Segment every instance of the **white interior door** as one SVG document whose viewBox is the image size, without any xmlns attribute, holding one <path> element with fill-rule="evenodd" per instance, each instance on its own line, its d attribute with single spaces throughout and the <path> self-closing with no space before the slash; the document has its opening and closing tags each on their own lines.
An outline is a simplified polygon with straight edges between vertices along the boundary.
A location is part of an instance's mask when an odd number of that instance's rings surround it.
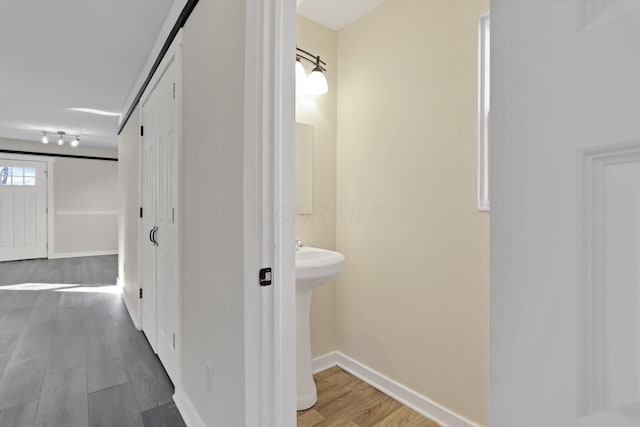
<svg viewBox="0 0 640 427">
<path fill-rule="evenodd" d="M 47 162 L 22 161 L 0 158 L 0 261 L 47 258 Z"/>
<path fill-rule="evenodd" d="M 153 133 L 157 135 L 158 157 L 158 194 L 156 219 L 158 231 L 156 235 L 157 247 L 157 333 L 157 353 L 170 377 L 175 380 L 178 369 L 177 339 L 179 320 L 179 296 L 177 215 L 178 202 L 177 195 L 178 190 L 177 163 L 177 140 L 179 133 L 179 109 L 177 108 L 176 91 L 178 80 L 177 69 L 178 63 L 175 59 L 170 61 L 163 75 L 154 90 L 153 96 L 157 95 L 158 109 L 157 129 Z"/>
<path fill-rule="evenodd" d="M 143 123 L 145 124 L 145 130 L 141 140 L 141 205 L 142 209 L 140 245 L 140 285 L 143 293 L 142 308 L 142 328 L 153 349 L 157 352 L 157 257 L 154 236 L 156 229 L 157 196 L 158 178 L 158 146 L 155 132 L 157 128 L 157 112 L 158 106 L 154 98 L 150 97 L 143 105 L 142 110 Z"/>
<path fill-rule="evenodd" d="M 497 0 L 492 2 L 492 83 L 491 176 L 492 194 L 491 231 L 490 426 L 613 427 L 640 427 L 640 2 L 604 0 L 522 1 Z"/>
<path fill-rule="evenodd" d="M 178 219 L 178 146 L 180 134 L 180 110 L 179 103 L 180 77 L 180 37 L 177 45 L 168 52 L 142 104 L 143 135 L 142 140 L 142 187 L 143 213 L 142 228 L 143 254 L 142 258 L 143 282 L 143 330 L 172 380 L 176 383 L 179 372 L 179 311 L 180 305 Z"/>
</svg>

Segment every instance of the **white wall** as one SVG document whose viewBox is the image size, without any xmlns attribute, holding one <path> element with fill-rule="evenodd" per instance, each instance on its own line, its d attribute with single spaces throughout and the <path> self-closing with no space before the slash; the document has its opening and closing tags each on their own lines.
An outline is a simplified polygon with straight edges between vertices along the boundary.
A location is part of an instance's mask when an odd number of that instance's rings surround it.
<svg viewBox="0 0 640 427">
<path fill-rule="evenodd" d="M 176 402 L 189 425 L 225 426 L 256 425 L 262 413 L 274 409 L 266 406 L 260 407 L 259 367 L 262 362 L 260 332 L 261 299 L 266 292 L 258 285 L 257 274 L 262 265 L 259 231 L 258 194 L 262 185 L 258 180 L 257 166 L 261 140 L 256 135 L 258 112 L 255 99 L 257 68 L 245 69 L 246 49 L 255 49 L 259 40 L 245 38 L 245 31 L 256 34 L 257 28 L 246 28 L 245 22 L 255 16 L 260 3 L 256 1 L 218 0 L 200 0 L 183 29 L 183 62 L 182 185 L 180 189 L 182 202 L 182 264 L 181 377 L 176 384 Z M 124 183 L 137 177 L 137 160 L 139 115 L 134 113 L 120 136 L 120 152 L 122 164 L 120 191 L 122 226 L 120 233 L 120 246 L 125 252 L 120 264 L 120 276 L 124 278 L 125 296 L 137 291 L 138 272 L 128 265 L 136 260 L 136 242 L 128 241 L 137 227 L 133 217 L 137 212 L 137 188 Z M 213 369 L 212 388 L 207 387 L 207 364 Z M 129 303 L 132 316 L 137 311 Z M 164 42 L 166 33 L 159 36 Z M 286 418 L 295 417 L 293 411 Z"/>
<path fill-rule="evenodd" d="M 0 138 L 0 149 L 7 150 L 57 154 L 86 156 L 112 158 L 117 158 L 117 147 L 110 149 L 87 147 L 81 143 L 79 147 L 74 148 L 66 144 L 60 147 L 54 141 L 47 144 L 40 143 L 41 134 L 36 132 L 34 141 L 18 140 Z"/>
<path fill-rule="evenodd" d="M 56 158 L 54 165 L 54 225 L 55 241 L 54 248 L 56 256 L 64 257 L 73 254 L 80 255 L 84 254 L 117 253 L 118 201 L 117 187 L 118 163 L 113 161 L 64 158 Z"/>
<path fill-rule="evenodd" d="M 118 247 L 119 256 L 118 277 L 123 290 L 123 296 L 134 322 L 139 325 L 138 312 L 139 267 L 138 263 L 139 213 L 140 202 L 138 189 L 139 171 L 140 124 L 139 119 L 139 106 L 134 111 L 131 119 L 120 134 L 118 147 L 119 167 L 118 180 L 119 210 Z"/>
<path fill-rule="evenodd" d="M 183 305 L 182 309 L 183 347 L 183 391 L 207 426 L 240 426 L 245 424 L 245 362 L 244 215 L 243 196 L 244 124 L 245 2 L 236 0 L 200 0 L 184 29 L 183 72 L 183 233 Z M 206 363 L 213 367 L 213 390 L 208 390 L 205 379 Z"/>
<path fill-rule="evenodd" d="M 53 247 L 53 257 L 63 257 L 113 254 L 117 254 L 117 225 L 118 197 L 117 184 L 118 162 L 110 161 L 54 157 L 53 181 L 54 205 L 48 208 L 54 212 L 53 233 L 54 241 L 48 244 Z M 38 142 L 0 139 L 0 149 L 46 153 L 70 154 L 74 155 L 117 158 L 117 152 L 113 150 L 95 149 L 83 147 L 73 148 L 66 146 L 60 147 L 54 144 L 45 145 Z"/>
</svg>

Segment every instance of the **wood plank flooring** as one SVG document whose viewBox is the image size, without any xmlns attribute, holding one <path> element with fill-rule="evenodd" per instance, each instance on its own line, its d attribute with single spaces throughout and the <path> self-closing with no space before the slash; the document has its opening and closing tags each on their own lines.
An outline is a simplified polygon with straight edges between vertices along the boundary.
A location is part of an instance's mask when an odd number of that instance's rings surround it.
<svg viewBox="0 0 640 427">
<path fill-rule="evenodd" d="M 0 262 L 0 427 L 43 426 L 66 427 L 105 426 L 152 426 L 181 427 L 185 425 L 172 400 L 173 386 L 142 332 L 135 330 L 115 284 L 117 272 L 117 256 L 98 257 Z"/>
<path fill-rule="evenodd" d="M 115 285 L 117 258 L 114 256 L 9 262 L 0 262 L 0 427 L 57 426 L 61 427 L 126 426 L 181 427 L 185 425 L 172 399 L 173 386 L 142 332 L 135 330 Z M 298 413 L 298 426 L 393 427 L 440 427 L 435 423 L 425 418 L 339 368 L 333 368 L 315 375 L 319 401 L 313 408 Z"/>
<path fill-rule="evenodd" d="M 334 367 L 314 375 L 318 394 L 318 401 L 315 406 L 305 411 L 299 411 L 297 417 L 297 427 L 321 427 L 330 426 L 365 427 L 439 427 L 439 425 L 396 401 L 338 367 Z"/>
</svg>

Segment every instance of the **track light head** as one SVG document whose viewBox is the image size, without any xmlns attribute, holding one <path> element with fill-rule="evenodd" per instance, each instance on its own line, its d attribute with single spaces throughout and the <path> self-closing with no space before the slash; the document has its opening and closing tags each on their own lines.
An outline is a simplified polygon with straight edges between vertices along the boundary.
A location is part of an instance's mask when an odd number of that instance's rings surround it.
<svg viewBox="0 0 640 427">
<path fill-rule="evenodd" d="M 80 136 L 75 134 L 68 134 L 64 131 L 54 131 L 46 130 L 42 131 L 42 135 L 41 142 L 44 144 L 49 144 L 49 139 L 48 134 L 57 134 L 58 136 L 56 141 L 58 146 L 63 146 L 65 143 L 65 138 L 69 137 L 69 143 L 71 147 L 78 147 L 80 143 Z"/>
</svg>

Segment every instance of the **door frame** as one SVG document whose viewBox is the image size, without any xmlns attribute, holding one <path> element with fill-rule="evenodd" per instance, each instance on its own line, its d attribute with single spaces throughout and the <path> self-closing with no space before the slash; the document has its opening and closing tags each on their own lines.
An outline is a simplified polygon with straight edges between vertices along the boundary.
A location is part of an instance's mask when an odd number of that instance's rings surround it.
<svg viewBox="0 0 640 427">
<path fill-rule="evenodd" d="M 177 182 L 177 205 L 175 209 L 177 235 L 176 244 L 176 273 L 178 284 L 177 318 L 178 320 L 176 342 L 176 353 L 177 365 L 176 378 L 172 378 L 176 392 L 182 389 L 182 285 L 181 281 L 182 273 L 182 246 L 183 222 L 182 218 L 183 200 L 183 192 L 182 157 L 183 153 L 182 120 L 183 109 L 182 98 L 182 79 L 183 71 L 182 60 L 183 30 L 180 29 L 141 97 L 139 103 L 139 124 L 143 127 L 143 107 L 170 63 L 174 60 L 177 68 L 175 101 L 176 105 L 176 113 L 178 117 L 178 125 L 176 131 L 176 147 L 173 161 Z M 139 135 L 138 154 L 138 194 L 139 206 L 142 206 L 143 197 L 142 192 L 143 149 L 142 142 L 143 135 Z M 142 266 L 142 245 L 147 237 L 147 232 L 138 225 L 138 270 L 140 273 Z M 144 299 L 137 297 L 137 310 L 140 329 L 144 330 L 143 310 Z M 139 283 L 140 288 L 144 292 L 143 284 Z M 141 224 L 141 218 L 138 216 L 138 223 Z"/>
<path fill-rule="evenodd" d="M 54 226 L 54 185 L 53 185 L 55 157 L 15 154 L 0 153 L 0 158 L 9 160 L 28 161 L 38 162 L 47 164 L 47 170 L 46 174 L 47 180 L 46 195 L 47 234 L 46 232 L 47 240 L 46 244 L 47 250 L 47 259 L 54 258 L 55 239 Z"/>
<path fill-rule="evenodd" d="M 262 267 L 273 267 L 273 285 L 263 288 L 258 295 L 247 289 L 245 304 L 248 327 L 245 338 L 248 353 L 260 358 L 255 363 L 259 372 L 260 384 L 247 383 L 247 390 L 259 385 L 259 391 L 246 400 L 246 425 L 281 427 L 296 427 L 296 306 L 295 273 L 295 88 L 296 0 L 247 1 L 246 19 L 245 86 L 245 146 L 258 149 L 258 153 L 245 153 L 245 183 L 256 183 L 255 189 L 245 185 L 245 199 L 249 207 L 254 204 L 256 212 L 246 208 L 247 213 L 253 217 L 245 216 L 245 225 L 256 224 L 255 240 L 249 232 L 245 238 L 245 247 L 256 247 L 261 255 Z M 255 271 L 248 271 L 247 286 L 255 286 Z M 251 260 L 246 260 L 245 265 L 252 266 Z M 262 312 L 261 318 L 252 314 Z M 248 365 L 247 373 L 254 371 Z"/>
</svg>

